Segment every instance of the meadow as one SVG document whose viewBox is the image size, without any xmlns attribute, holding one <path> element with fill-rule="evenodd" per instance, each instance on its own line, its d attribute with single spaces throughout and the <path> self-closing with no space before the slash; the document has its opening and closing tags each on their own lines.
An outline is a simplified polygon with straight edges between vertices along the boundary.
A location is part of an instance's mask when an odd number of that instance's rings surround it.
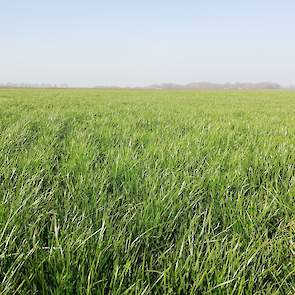
<svg viewBox="0 0 295 295">
<path fill-rule="evenodd" d="M 218 91 L 35 89 L 0 89 L 0 294 L 295 294 L 295 91 Z"/>
</svg>

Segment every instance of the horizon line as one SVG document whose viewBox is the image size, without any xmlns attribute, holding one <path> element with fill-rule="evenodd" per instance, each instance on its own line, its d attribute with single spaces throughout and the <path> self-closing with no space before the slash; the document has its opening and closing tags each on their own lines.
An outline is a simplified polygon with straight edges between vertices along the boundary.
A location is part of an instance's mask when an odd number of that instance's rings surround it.
<svg viewBox="0 0 295 295">
<path fill-rule="evenodd" d="M 180 83 L 169 82 L 165 83 L 156 83 L 148 85 L 142 86 L 133 86 L 127 85 L 123 86 L 115 85 L 89 85 L 79 86 L 74 84 L 62 83 L 16 83 L 14 82 L 0 83 L 0 88 L 57 88 L 61 89 L 65 88 L 74 89 L 177 89 L 182 90 L 189 89 L 187 90 L 217 89 L 259 89 L 295 89 L 295 84 L 284 85 L 280 83 L 268 81 L 254 82 L 226 82 L 222 83 L 206 81 L 200 81 L 196 82 L 192 82 L 184 84 Z"/>
</svg>

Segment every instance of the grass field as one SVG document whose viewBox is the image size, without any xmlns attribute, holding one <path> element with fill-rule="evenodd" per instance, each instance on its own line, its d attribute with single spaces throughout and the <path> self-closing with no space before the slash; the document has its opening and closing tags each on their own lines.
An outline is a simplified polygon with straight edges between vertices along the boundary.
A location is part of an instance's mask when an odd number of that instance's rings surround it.
<svg viewBox="0 0 295 295">
<path fill-rule="evenodd" d="M 1 89 L 0 97 L 0 294 L 295 294 L 295 92 L 281 91 L 221 91 L 217 92 L 108 90 L 29 90 Z"/>
</svg>

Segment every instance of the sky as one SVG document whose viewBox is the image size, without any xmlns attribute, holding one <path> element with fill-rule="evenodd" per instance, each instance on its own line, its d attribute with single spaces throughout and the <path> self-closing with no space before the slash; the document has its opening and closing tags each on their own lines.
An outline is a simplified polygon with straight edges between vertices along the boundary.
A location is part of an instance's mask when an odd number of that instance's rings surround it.
<svg viewBox="0 0 295 295">
<path fill-rule="evenodd" d="M 206 81 L 221 83 L 226 82 L 250 82 L 269 81 L 281 83 L 282 85 L 295 84 L 295 0 L 166 0 L 45 0 L 0 0 L 0 83 L 46 83 L 57 84 L 66 83 L 73 86 L 94 86 L 98 85 L 115 86 L 142 86 L 157 83 L 184 83 Z"/>
</svg>

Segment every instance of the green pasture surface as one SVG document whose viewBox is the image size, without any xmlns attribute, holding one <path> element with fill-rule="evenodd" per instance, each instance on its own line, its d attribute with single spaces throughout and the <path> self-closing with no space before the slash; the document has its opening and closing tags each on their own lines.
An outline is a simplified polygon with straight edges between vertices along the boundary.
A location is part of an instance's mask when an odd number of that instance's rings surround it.
<svg viewBox="0 0 295 295">
<path fill-rule="evenodd" d="M 0 89 L 0 294 L 295 294 L 295 91 L 197 91 L 54 89 Z"/>
</svg>

